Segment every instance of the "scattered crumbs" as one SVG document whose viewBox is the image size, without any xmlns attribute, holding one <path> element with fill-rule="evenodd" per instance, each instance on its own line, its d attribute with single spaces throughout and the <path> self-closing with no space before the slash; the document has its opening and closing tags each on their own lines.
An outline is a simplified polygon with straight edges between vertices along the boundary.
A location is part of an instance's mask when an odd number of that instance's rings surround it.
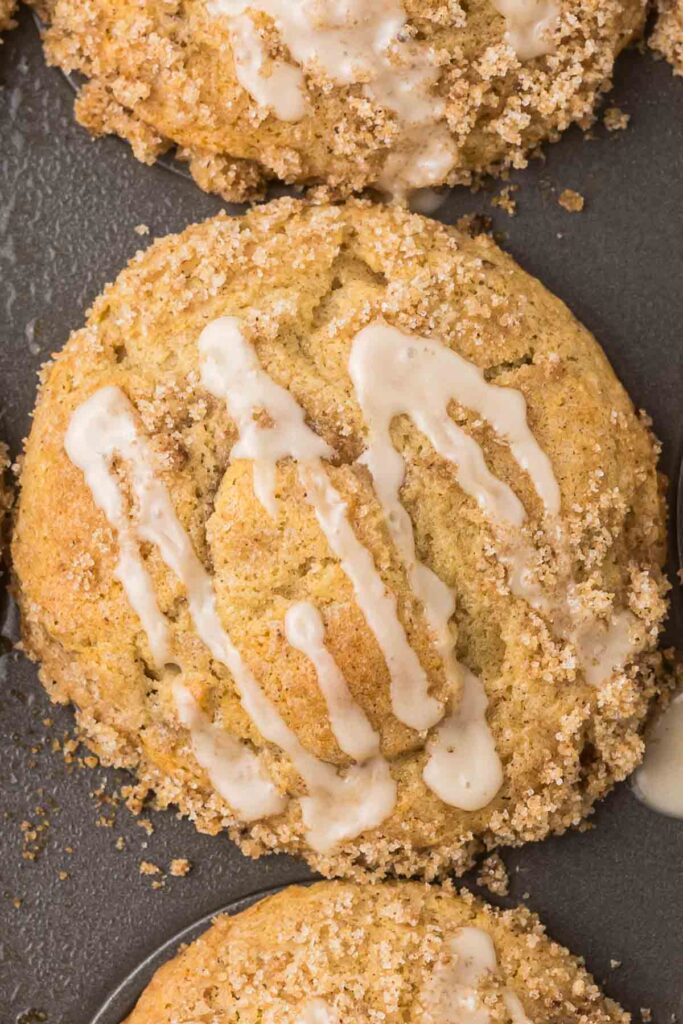
<svg viewBox="0 0 683 1024">
<path fill-rule="evenodd" d="M 162 878 L 161 880 L 156 880 L 151 883 L 151 889 L 157 890 L 161 889 L 165 886 L 165 882 Z"/>
<path fill-rule="evenodd" d="M 144 224 L 139 224 L 134 227 L 134 231 L 137 235 L 141 236 L 145 236 L 149 235 L 150 231 L 148 225 Z"/>
<path fill-rule="evenodd" d="M 491 199 L 491 204 L 503 210 L 511 217 L 516 215 L 517 211 L 517 202 L 512 195 L 518 189 L 518 185 L 507 185 L 496 195 Z"/>
<path fill-rule="evenodd" d="M 20 909 L 23 903 L 23 899 L 18 897 L 16 897 L 12 899 L 12 904 L 15 909 Z"/>
<path fill-rule="evenodd" d="M 622 966 L 622 961 L 615 959 L 610 959 L 610 968 L 612 969 L 616 969 Z"/>
<path fill-rule="evenodd" d="M 154 831 L 154 826 L 150 819 L 146 818 L 143 818 L 137 821 L 137 825 L 145 830 L 148 836 L 152 835 Z"/>
<path fill-rule="evenodd" d="M 65 847 L 64 848 L 64 852 L 68 854 L 68 855 L 72 855 L 74 851 L 74 850 L 72 846 L 67 846 Z"/>
<path fill-rule="evenodd" d="M 498 853 L 491 853 L 482 863 L 477 878 L 477 883 L 496 895 L 503 896 L 508 894 L 510 886 L 510 882 L 506 867 L 502 859 Z"/>
<path fill-rule="evenodd" d="M 53 723 L 52 719 L 48 717 L 45 718 L 41 720 L 44 727 L 48 728 L 52 727 Z"/>
<path fill-rule="evenodd" d="M 647 1008 L 641 1008 L 640 1013 L 642 1021 L 646 1023 L 652 1021 L 652 1013 L 651 1009 Z"/>
<path fill-rule="evenodd" d="M 100 815 L 96 821 L 96 827 L 107 828 L 113 827 L 115 820 L 114 818 L 110 818 L 104 815 Z"/>
<path fill-rule="evenodd" d="M 126 844 L 124 836 L 120 836 L 116 839 L 115 846 L 116 850 L 121 851 L 125 849 Z"/>
<path fill-rule="evenodd" d="M 625 130 L 630 122 L 630 115 L 615 106 L 611 106 L 605 110 L 603 117 L 603 122 L 607 130 L 611 132 Z"/>
<path fill-rule="evenodd" d="M 60 881 L 65 881 L 65 880 L 69 879 L 70 876 L 68 872 L 64 870 L 60 870 L 58 873 L 58 877 Z"/>
<path fill-rule="evenodd" d="M 23 844 L 22 859 L 29 861 L 34 861 L 41 852 L 44 847 L 47 837 L 46 833 L 49 828 L 49 821 L 43 817 L 43 820 L 37 823 L 26 820 L 22 821 L 20 825 L 20 829 L 22 833 Z M 36 811 L 43 811 L 40 807 Z"/>
<path fill-rule="evenodd" d="M 93 769 L 99 766 L 99 762 L 98 758 L 93 755 L 88 755 L 83 758 L 83 764 L 87 767 Z"/>
<path fill-rule="evenodd" d="M 129 811 L 136 815 L 141 812 L 149 791 L 149 789 L 144 783 L 139 783 L 134 785 L 126 785 L 121 788 L 121 795 L 124 800 Z"/>
<path fill-rule="evenodd" d="M 486 215 L 478 213 L 479 214 L 467 214 L 459 218 L 455 225 L 457 229 L 473 238 L 481 234 L 491 232 L 493 224 L 492 218 Z"/>
<path fill-rule="evenodd" d="M 530 897 L 530 893 L 529 891 L 525 891 L 522 895 L 522 899 L 524 900 L 528 900 Z"/>
<path fill-rule="evenodd" d="M 184 877 L 190 872 L 192 865 L 188 859 L 184 858 L 177 858 L 172 860 L 170 867 L 170 874 L 174 877 Z"/>
<path fill-rule="evenodd" d="M 144 860 L 140 862 L 139 869 L 140 874 L 146 876 L 161 874 L 161 868 L 152 862 Z"/>
<path fill-rule="evenodd" d="M 581 194 L 571 189 L 564 189 L 558 198 L 559 205 L 569 212 L 581 212 L 585 204 L 585 199 Z"/>
</svg>

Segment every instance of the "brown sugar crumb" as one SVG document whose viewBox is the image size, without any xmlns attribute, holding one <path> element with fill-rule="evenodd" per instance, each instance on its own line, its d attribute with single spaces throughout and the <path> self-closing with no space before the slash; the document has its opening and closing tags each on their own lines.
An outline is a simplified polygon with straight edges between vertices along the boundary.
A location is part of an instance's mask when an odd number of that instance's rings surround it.
<svg viewBox="0 0 683 1024">
<path fill-rule="evenodd" d="M 651 48 L 666 59 L 672 66 L 675 74 L 683 75 L 683 0 L 657 0 L 657 5 L 659 16 L 649 41 Z"/>
<path fill-rule="evenodd" d="M 580 212 L 584 209 L 585 201 L 584 197 L 579 193 L 571 189 L 564 189 L 558 198 L 558 204 L 571 213 Z"/>
<path fill-rule="evenodd" d="M 161 868 L 152 862 L 144 860 L 140 862 L 139 869 L 139 874 L 146 876 L 161 874 Z"/>
<path fill-rule="evenodd" d="M 144 829 L 148 836 L 152 835 L 154 831 L 154 826 L 150 819 L 146 818 L 142 818 L 137 822 L 138 826 Z"/>
<path fill-rule="evenodd" d="M 17 897 L 12 900 L 12 904 L 15 909 L 20 909 L 23 904 L 23 899 Z"/>
<path fill-rule="evenodd" d="M 502 189 L 500 193 L 493 197 L 491 201 L 492 205 L 505 211 L 511 217 L 516 215 L 517 211 L 517 201 L 512 197 L 512 193 L 518 190 L 518 186 L 514 185 L 508 185 Z"/>
<path fill-rule="evenodd" d="M 188 859 L 184 858 L 177 858 L 172 860 L 170 867 L 170 874 L 174 877 L 184 877 L 190 872 L 192 865 Z"/>
<path fill-rule="evenodd" d="M 145 236 L 149 235 L 150 231 L 148 225 L 144 224 L 139 224 L 134 227 L 134 232 L 140 236 Z"/>
<path fill-rule="evenodd" d="M 493 853 L 486 858 L 482 863 L 477 878 L 477 883 L 487 888 L 493 893 L 500 896 L 504 896 L 508 894 L 510 886 L 510 882 L 506 867 L 502 859 L 499 854 Z"/>
<path fill-rule="evenodd" d="M 58 877 L 60 881 L 64 881 L 69 879 L 70 878 L 70 874 L 66 871 L 61 869 L 58 873 Z"/>
<path fill-rule="evenodd" d="M 613 969 L 617 969 L 622 966 L 622 961 L 615 959 L 611 959 L 610 962 L 610 968 Z"/>
<path fill-rule="evenodd" d="M 115 847 L 117 851 L 121 851 L 125 849 L 126 844 L 124 836 L 119 836 L 115 843 Z"/>
<path fill-rule="evenodd" d="M 648 1024 L 648 1022 L 652 1021 L 652 1013 L 651 1009 L 647 1008 L 641 1008 L 640 1011 L 641 1018 L 644 1024 Z"/>
<path fill-rule="evenodd" d="M 603 116 L 603 122 L 607 130 L 611 132 L 625 130 L 630 122 L 630 115 L 615 106 L 606 109 Z"/>
<path fill-rule="evenodd" d="M 479 213 L 474 214 L 467 214 L 460 217 L 456 223 L 456 227 L 461 231 L 474 238 L 482 234 L 490 233 L 493 226 L 493 222 L 491 217 Z"/>
</svg>

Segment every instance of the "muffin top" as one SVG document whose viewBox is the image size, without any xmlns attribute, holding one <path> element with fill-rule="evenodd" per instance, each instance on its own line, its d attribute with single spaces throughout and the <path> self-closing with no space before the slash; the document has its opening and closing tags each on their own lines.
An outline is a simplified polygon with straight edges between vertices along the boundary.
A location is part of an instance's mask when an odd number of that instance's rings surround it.
<svg viewBox="0 0 683 1024">
<path fill-rule="evenodd" d="M 466 894 L 458 895 L 451 890 L 407 882 L 368 886 L 328 881 L 308 888 L 291 887 L 232 917 L 219 916 L 209 930 L 158 971 L 125 1024 L 162 1024 L 209 1019 L 221 1024 L 343 1024 L 456 1024 L 626 1024 L 630 1017 L 603 995 L 575 956 L 547 938 L 537 917 L 524 909 L 500 912 Z"/>
<path fill-rule="evenodd" d="M 597 96 L 609 83 L 615 56 L 643 28 L 646 0 L 410 0 L 182 0 L 32 0 L 50 26 L 45 38 L 47 58 L 67 71 L 77 70 L 89 78 L 76 105 L 78 119 L 95 134 L 115 133 L 129 140 L 137 156 L 148 163 L 174 145 L 201 187 L 237 202 L 260 194 L 269 180 L 328 186 L 337 196 L 372 187 L 400 196 L 415 188 L 470 182 L 474 174 L 524 166 L 527 154 L 574 122 L 589 124 Z"/>
<path fill-rule="evenodd" d="M 532 840 L 574 824 L 641 756 L 640 726 L 658 685 L 657 635 L 663 617 L 665 520 L 656 467 L 657 448 L 593 338 L 564 307 L 493 244 L 396 209 L 369 205 L 313 206 L 285 199 L 234 218 L 221 215 L 141 252 L 95 304 L 85 325 L 46 369 L 24 461 L 13 554 L 27 650 L 42 662 L 42 677 L 54 699 L 75 702 L 83 735 L 105 762 L 130 767 L 161 804 L 175 803 L 206 832 L 228 829 L 249 854 L 288 849 L 327 874 L 440 872 L 467 868 L 477 848 Z"/>
</svg>

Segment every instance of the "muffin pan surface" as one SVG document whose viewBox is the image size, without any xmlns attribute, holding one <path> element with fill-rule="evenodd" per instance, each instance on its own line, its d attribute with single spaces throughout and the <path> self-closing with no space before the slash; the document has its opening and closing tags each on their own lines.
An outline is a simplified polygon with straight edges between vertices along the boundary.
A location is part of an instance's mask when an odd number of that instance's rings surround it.
<svg viewBox="0 0 683 1024">
<path fill-rule="evenodd" d="M 0 745 L 5 783 L 0 801 L 0 1004 L 3 1022 L 87 1024 L 112 989 L 153 950 L 199 917 L 254 891 L 308 878 L 304 864 L 282 857 L 248 862 L 226 838 L 201 837 L 171 814 L 143 813 L 155 829 L 150 836 L 127 811 L 91 794 L 106 782 L 107 792 L 128 781 L 122 774 L 78 769 L 50 747 L 73 726 L 70 711 L 51 706 L 37 684 L 35 668 L 13 653 L 0 660 Z M 622 107 L 633 118 L 626 132 L 608 133 L 600 126 L 591 142 L 575 131 L 547 151 L 547 159 L 514 176 L 519 212 L 514 219 L 489 204 L 493 192 L 454 191 L 436 216 L 450 223 L 468 212 L 492 216 L 504 248 L 566 303 L 598 339 L 637 406 L 648 410 L 663 446 L 661 469 L 676 480 L 681 450 L 683 271 L 680 212 L 683 207 L 683 84 L 665 64 L 631 51 L 619 60 L 615 90 L 605 105 Z M 0 56 L 3 101 L 0 105 L 0 289 L 3 316 L 0 328 L 0 435 L 17 455 L 35 397 L 35 371 L 82 321 L 86 307 L 132 255 L 153 237 L 179 230 L 216 212 L 222 204 L 161 167 L 144 168 L 114 138 L 94 143 L 71 120 L 72 92 L 57 71 L 45 69 L 32 19 L 24 11 L 19 29 L 6 37 Z M 680 979 L 674 975 L 683 947 L 679 905 L 682 824 L 653 814 L 638 803 L 626 783 L 594 815 L 595 829 L 503 854 L 512 878 L 511 902 L 527 897 L 557 939 L 586 955 L 588 966 L 607 990 L 639 1019 L 640 1007 L 651 1008 L 656 1022 L 681 1012 Z M 582 214 L 569 214 L 556 203 L 563 188 L 573 188 L 587 198 Z M 681 639 L 681 596 L 674 590 L 668 642 Z M 162 889 L 151 888 L 157 876 L 139 874 L 141 861 L 157 864 L 166 876 Z M 167 875 L 173 858 L 188 858 L 194 866 L 186 878 Z M 4 631 L 13 636 L 13 615 L 3 604 Z M 676 567 L 672 525 L 671 578 Z M 669 489 L 674 524 L 675 488 Z M 112 828 L 96 822 L 117 817 Z M 151 236 L 134 231 L 146 224 Z"/>
</svg>

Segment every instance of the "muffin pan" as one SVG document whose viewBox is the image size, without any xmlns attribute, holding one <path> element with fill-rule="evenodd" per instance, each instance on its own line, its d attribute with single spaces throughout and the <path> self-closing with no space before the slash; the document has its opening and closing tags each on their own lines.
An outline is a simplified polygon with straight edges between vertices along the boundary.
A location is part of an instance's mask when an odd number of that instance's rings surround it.
<svg viewBox="0 0 683 1024">
<path fill-rule="evenodd" d="M 17 653 L 0 658 L 0 747 L 5 783 L 0 800 L 0 1018 L 10 1024 L 88 1024 L 111 992 L 156 950 L 165 958 L 176 946 L 167 939 L 226 905 L 241 907 L 246 894 L 311 877 L 303 864 L 283 856 L 250 862 L 225 837 L 207 838 L 170 814 L 145 813 L 153 834 L 107 795 L 130 780 L 121 772 L 82 770 L 51 748 L 73 725 L 70 710 L 51 706 L 36 680 L 36 670 Z M 503 247 L 565 302 L 598 339 L 637 406 L 648 410 L 663 446 L 661 469 L 677 483 L 682 440 L 683 318 L 681 215 L 683 208 L 683 84 L 665 64 L 632 50 L 618 62 L 615 90 L 605 104 L 619 106 L 633 117 L 626 132 L 608 133 L 599 125 L 590 141 L 574 130 L 525 171 L 513 174 L 519 211 L 513 219 L 491 205 L 492 192 L 453 191 L 436 215 L 449 223 L 470 212 L 492 217 Z M 35 398 L 35 371 L 82 321 L 86 306 L 149 238 L 133 229 L 146 224 L 152 237 L 178 230 L 215 212 L 223 205 L 163 166 L 140 166 L 118 139 L 92 141 L 71 119 L 72 91 L 58 71 L 44 67 L 35 25 L 27 11 L 0 50 L 0 140 L 0 292 L 3 316 L 0 328 L 0 435 L 17 455 Z M 503 854 L 513 882 L 507 904 L 526 899 L 559 941 L 585 954 L 588 966 L 607 991 L 638 1018 L 641 1006 L 662 1024 L 683 1011 L 680 971 L 683 943 L 679 896 L 683 824 L 647 811 L 624 783 L 598 809 L 590 829 Z M 670 571 L 674 592 L 667 642 L 682 642 L 683 611 L 674 573 L 679 568 L 672 525 Z M 584 212 L 572 215 L 558 205 L 557 196 L 568 186 L 587 197 Z M 117 1024 L 130 1004 L 111 1002 L 93 1024 Z M 186 878 L 168 875 L 171 859 L 185 857 L 194 865 Z M 16 626 L 10 603 L 3 597 L 3 632 L 13 638 Z M 148 975 L 137 975 L 122 997 L 132 1000 Z M 162 875 L 139 874 L 143 860 L 161 866 Z M 670 487 L 673 525 L 676 485 Z"/>
</svg>

